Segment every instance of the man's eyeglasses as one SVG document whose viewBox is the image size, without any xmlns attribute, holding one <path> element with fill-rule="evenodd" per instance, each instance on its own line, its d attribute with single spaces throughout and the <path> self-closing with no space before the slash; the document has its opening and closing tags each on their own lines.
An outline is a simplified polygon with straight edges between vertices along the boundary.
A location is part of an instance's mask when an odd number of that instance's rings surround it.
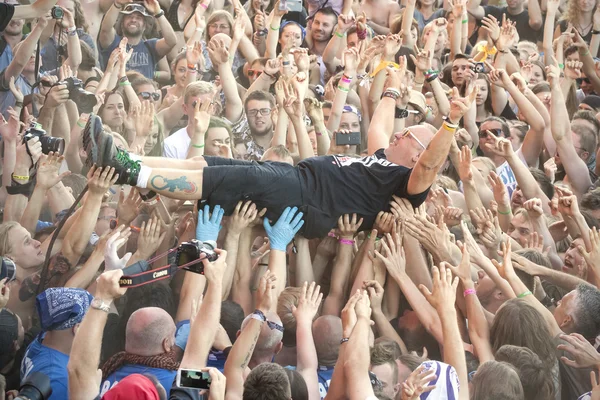
<svg viewBox="0 0 600 400">
<path fill-rule="evenodd" d="M 263 72 L 262 70 L 248 69 L 248 76 L 251 77 L 256 77 L 260 76 Z"/>
<path fill-rule="evenodd" d="M 491 134 L 497 137 L 504 137 L 503 132 L 501 128 L 495 128 L 497 129 L 492 129 L 482 130 L 478 132 L 479 138 L 482 139 L 486 138 L 489 135 L 487 134 Z"/>
<path fill-rule="evenodd" d="M 158 101 L 160 98 L 160 93 L 156 92 L 140 92 L 139 95 L 140 96 L 145 100 L 152 98 L 153 101 Z"/>
<path fill-rule="evenodd" d="M 271 321 L 267 320 L 267 326 L 272 330 L 277 330 L 283 333 L 284 331 L 284 327 L 281 325 Z"/>
<path fill-rule="evenodd" d="M 411 136 L 423 149 L 426 149 L 426 146 L 413 134 L 409 128 L 405 128 L 401 133 L 401 137 L 404 138 Z"/>
<path fill-rule="evenodd" d="M 259 113 L 263 116 L 267 116 L 271 114 L 271 109 L 269 108 L 263 108 L 261 109 L 248 110 L 247 112 L 247 116 L 252 117 L 256 117 L 258 114 Z"/>
</svg>

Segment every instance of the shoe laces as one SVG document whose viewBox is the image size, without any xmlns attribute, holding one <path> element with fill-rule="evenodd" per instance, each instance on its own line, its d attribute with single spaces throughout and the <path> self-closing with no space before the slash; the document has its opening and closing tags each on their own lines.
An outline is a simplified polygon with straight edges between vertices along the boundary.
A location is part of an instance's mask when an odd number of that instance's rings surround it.
<svg viewBox="0 0 600 400">
<path fill-rule="evenodd" d="M 136 170 L 140 169 L 140 163 L 139 161 L 135 161 L 130 158 L 128 152 L 124 150 L 120 149 L 117 149 L 116 160 L 127 169 L 130 170 Z"/>
</svg>

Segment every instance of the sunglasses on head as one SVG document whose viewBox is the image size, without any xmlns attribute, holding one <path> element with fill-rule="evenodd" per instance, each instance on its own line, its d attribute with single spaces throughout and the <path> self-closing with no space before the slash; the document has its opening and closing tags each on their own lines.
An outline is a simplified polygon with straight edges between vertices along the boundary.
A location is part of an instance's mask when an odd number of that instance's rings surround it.
<svg viewBox="0 0 600 400">
<path fill-rule="evenodd" d="M 502 130 L 503 129 L 498 128 L 496 129 L 490 129 L 479 131 L 479 138 L 482 139 L 487 137 L 489 133 L 497 137 L 504 137 Z"/>
<path fill-rule="evenodd" d="M 152 92 L 140 92 L 139 95 L 143 98 L 141 99 L 147 100 L 151 98 L 152 98 L 153 101 L 158 101 L 160 98 L 160 94 L 156 92 L 150 93 Z"/>
</svg>

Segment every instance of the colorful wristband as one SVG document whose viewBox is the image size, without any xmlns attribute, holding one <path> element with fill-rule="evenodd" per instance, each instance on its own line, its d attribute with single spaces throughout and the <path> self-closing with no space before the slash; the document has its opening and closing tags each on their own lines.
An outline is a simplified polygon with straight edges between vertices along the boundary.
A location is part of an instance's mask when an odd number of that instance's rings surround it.
<svg viewBox="0 0 600 400">
<path fill-rule="evenodd" d="M 498 210 L 498 212 L 497 210 L 498 214 L 505 215 L 509 215 L 511 214 L 511 210 L 509 207 L 508 211 L 502 211 Z"/>
<path fill-rule="evenodd" d="M 519 298 L 523 298 L 529 295 L 532 295 L 532 292 L 531 291 L 527 291 L 523 293 L 518 295 L 517 297 Z"/>
<path fill-rule="evenodd" d="M 345 75 L 343 75 L 340 80 L 341 82 L 350 84 L 352 81 L 352 77 L 348 77 Z"/>
<path fill-rule="evenodd" d="M 198 4 L 205 9 L 208 9 L 208 5 L 207 5 L 203 3 Z"/>
<path fill-rule="evenodd" d="M 472 294 L 476 294 L 476 290 L 472 288 L 464 290 L 464 294 L 463 292 L 464 297 L 468 297 L 467 296 Z"/>
<path fill-rule="evenodd" d="M 121 82 L 120 81 L 119 86 L 131 86 L 131 82 L 127 81 L 123 81 L 125 82 Z"/>
<path fill-rule="evenodd" d="M 344 38 L 345 36 L 345 34 L 343 34 L 339 33 L 337 30 L 334 32 L 337 37 Z"/>
<path fill-rule="evenodd" d="M 30 177 L 29 176 L 15 175 L 13 172 L 12 177 L 13 179 L 18 180 L 28 181 Z"/>
<path fill-rule="evenodd" d="M 349 91 L 349 89 L 347 88 L 345 88 L 339 85 L 337 88 L 338 88 L 338 90 L 348 93 Z"/>
<path fill-rule="evenodd" d="M 84 123 L 78 120 L 76 123 L 78 127 L 79 126 L 81 128 L 85 128 L 86 124 L 87 123 Z"/>
<path fill-rule="evenodd" d="M 270 29 L 276 31 L 277 31 L 281 28 L 279 26 L 275 28 L 276 27 L 270 26 Z"/>
<path fill-rule="evenodd" d="M 355 241 L 352 239 L 341 239 L 340 238 L 339 243 L 349 245 L 354 245 Z"/>
<path fill-rule="evenodd" d="M 197 148 L 204 148 L 205 146 L 204 144 L 200 145 L 192 144 L 192 147 Z"/>
</svg>

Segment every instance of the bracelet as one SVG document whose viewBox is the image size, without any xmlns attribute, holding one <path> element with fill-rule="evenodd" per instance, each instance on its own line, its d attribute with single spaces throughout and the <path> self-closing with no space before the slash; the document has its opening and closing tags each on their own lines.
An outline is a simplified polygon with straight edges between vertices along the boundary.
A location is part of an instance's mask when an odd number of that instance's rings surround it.
<svg viewBox="0 0 600 400">
<path fill-rule="evenodd" d="M 283 61 L 282 64 L 285 68 L 285 66 L 290 66 L 290 63 L 292 62 L 288 61 Z"/>
<path fill-rule="evenodd" d="M 428 82 L 428 83 L 433 81 L 434 80 L 438 78 L 438 74 L 432 74 L 427 77 L 426 78 L 426 82 Z"/>
<path fill-rule="evenodd" d="M 355 241 L 352 239 L 341 239 L 340 238 L 339 243 L 349 245 L 354 245 Z"/>
<path fill-rule="evenodd" d="M 343 38 L 347 35 L 345 34 L 340 34 L 337 30 L 335 31 L 334 32 L 337 37 Z"/>
<path fill-rule="evenodd" d="M 276 31 L 280 29 L 280 27 L 279 26 L 275 28 L 272 26 L 270 26 L 270 29 Z"/>
<path fill-rule="evenodd" d="M 596 30 L 592 29 L 591 34 L 593 35 L 600 34 L 600 30 Z"/>
<path fill-rule="evenodd" d="M 512 211 L 511 210 L 509 207 L 508 211 L 503 211 L 505 212 L 498 210 L 498 212 L 497 210 L 498 214 L 505 215 L 510 215 Z"/>
<path fill-rule="evenodd" d="M 467 24 L 468 22 L 468 17 L 467 19 L 463 19 L 462 22 L 463 24 Z"/>
<path fill-rule="evenodd" d="M 79 126 L 81 128 L 85 128 L 86 124 L 78 120 L 76 123 L 78 127 Z"/>
<path fill-rule="evenodd" d="M 468 289 L 464 290 L 464 294 L 463 292 L 464 297 L 468 297 L 467 296 L 472 294 L 476 294 L 476 290 L 473 288 Z"/>
<path fill-rule="evenodd" d="M 131 82 L 127 81 L 123 81 L 125 82 L 121 82 L 120 81 L 119 86 L 131 86 Z"/>
<path fill-rule="evenodd" d="M 13 179 L 18 180 L 28 181 L 30 177 L 31 176 L 19 175 L 15 175 L 13 172 L 12 177 Z"/>
<path fill-rule="evenodd" d="M 155 17 L 153 18 L 157 19 L 165 15 L 164 11 L 161 9 L 161 11 L 153 16 Z"/>
<path fill-rule="evenodd" d="M 204 148 L 205 146 L 204 144 L 200 145 L 194 144 L 192 144 L 192 147 L 197 148 Z"/>
<path fill-rule="evenodd" d="M 330 231 L 328 234 L 328 238 L 329 237 L 337 238 L 336 234 L 334 232 Z"/>
<path fill-rule="evenodd" d="M 15 103 L 15 107 L 22 108 L 23 106 L 23 102 L 21 101 L 16 101 Z"/>
<path fill-rule="evenodd" d="M 345 75 L 343 75 L 340 80 L 341 82 L 350 84 L 352 81 L 352 77 L 349 77 Z"/>
<path fill-rule="evenodd" d="M 340 85 L 338 85 L 337 89 L 347 93 L 349 92 L 349 89 L 347 88 L 345 88 Z"/>
<path fill-rule="evenodd" d="M 458 125 L 455 125 L 449 122 L 445 121 L 444 121 L 442 125 L 442 128 L 450 132 L 455 132 L 458 127 Z"/>
<path fill-rule="evenodd" d="M 322 136 L 322 133 L 315 130 L 316 137 L 317 136 Z"/>
<path fill-rule="evenodd" d="M 527 291 L 523 293 L 518 295 L 517 297 L 520 299 L 521 298 L 523 298 L 529 295 L 532 295 L 532 292 L 531 291 Z"/>
<path fill-rule="evenodd" d="M 340 340 L 340 344 L 341 344 L 345 343 L 349 341 L 349 338 L 343 338 Z"/>
<path fill-rule="evenodd" d="M 357 36 L 359 40 L 362 40 L 366 39 L 367 35 L 367 30 L 358 30 L 357 28 Z"/>
<path fill-rule="evenodd" d="M 589 48 L 586 48 L 586 49 L 585 53 L 581 53 L 581 49 L 580 51 L 580 55 L 585 56 L 586 56 L 590 54 Z"/>
<path fill-rule="evenodd" d="M 128 78 L 125 74 L 123 77 L 119 78 L 118 82 L 121 83 L 129 81 L 128 80 Z"/>
<path fill-rule="evenodd" d="M 199 5 L 205 9 L 208 9 L 208 5 L 207 5 L 203 3 L 199 3 Z"/>
<path fill-rule="evenodd" d="M 159 77 L 159 71 L 155 71 L 154 74 L 154 78 L 156 81 Z"/>
<path fill-rule="evenodd" d="M 563 63 L 559 63 L 558 66 L 562 71 L 564 68 L 564 64 Z"/>
</svg>

